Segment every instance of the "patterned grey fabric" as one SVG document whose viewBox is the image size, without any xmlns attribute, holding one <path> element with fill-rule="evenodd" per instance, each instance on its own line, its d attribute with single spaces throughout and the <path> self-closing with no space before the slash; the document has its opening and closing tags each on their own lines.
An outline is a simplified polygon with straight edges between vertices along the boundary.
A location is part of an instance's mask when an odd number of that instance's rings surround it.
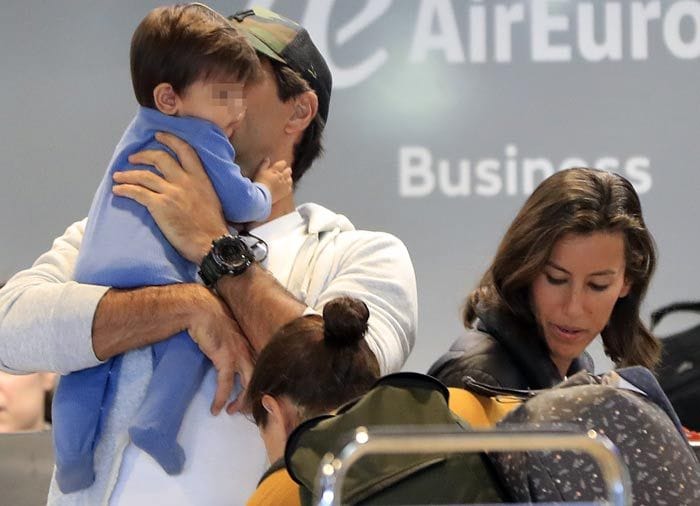
<svg viewBox="0 0 700 506">
<path fill-rule="evenodd" d="M 605 435 L 618 447 L 629 470 L 632 483 L 633 502 L 635 506 L 675 506 L 700 504 L 700 466 L 694 454 L 669 417 L 661 408 L 640 394 L 603 385 L 580 385 L 548 390 L 529 400 L 505 418 L 499 425 L 503 427 L 525 423 L 541 429 L 561 428 L 584 432 L 591 429 Z M 525 502 L 570 501 L 593 501 L 606 499 L 605 485 L 597 465 L 590 456 L 577 452 L 563 451 L 559 452 L 525 452 L 492 454 L 492 458 L 514 500 Z"/>
</svg>

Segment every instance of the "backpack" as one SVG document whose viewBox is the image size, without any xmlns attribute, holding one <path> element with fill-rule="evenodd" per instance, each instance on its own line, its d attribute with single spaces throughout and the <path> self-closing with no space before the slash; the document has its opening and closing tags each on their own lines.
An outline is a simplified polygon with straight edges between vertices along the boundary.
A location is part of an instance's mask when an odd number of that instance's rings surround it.
<svg viewBox="0 0 700 506">
<path fill-rule="evenodd" d="M 630 367 L 600 376 L 580 372 L 553 388 L 530 394 L 519 407 L 505 416 L 497 425 L 503 428 L 527 426 L 536 429 L 567 429 L 582 433 L 593 430 L 606 436 L 616 445 L 629 471 L 634 506 L 669 504 L 675 506 L 700 504 L 700 464 L 684 436 L 680 423 L 651 372 L 641 367 Z M 598 466 L 589 455 L 572 451 L 494 453 L 490 456 L 512 499 L 520 502 L 601 501 L 606 498 L 606 490 Z"/>
<path fill-rule="evenodd" d="M 675 409 L 683 425 L 693 430 L 700 431 L 700 323 L 692 328 L 671 335 L 661 339 L 662 345 L 662 353 L 661 362 L 657 369 L 658 378 L 659 382 Z M 666 315 L 680 311 L 692 311 L 700 314 L 700 302 L 682 302 L 665 306 L 653 312 L 651 316 L 651 326 L 652 330 Z"/>
<path fill-rule="evenodd" d="M 449 391 L 442 383 L 426 375 L 403 372 L 382 377 L 366 395 L 342 407 L 335 415 L 325 415 L 308 420 L 294 430 L 287 442 L 285 460 L 289 474 L 300 486 L 301 504 L 306 505 L 314 504 L 318 499 L 313 496 L 319 464 L 328 450 L 337 453 L 350 441 L 357 427 L 397 426 L 426 427 L 441 426 L 446 429 L 469 431 L 469 425 L 448 408 Z M 502 488 L 487 457 L 480 453 L 420 455 L 374 455 L 365 457 L 349 469 L 343 488 L 343 504 L 363 505 L 449 503 L 499 503 L 510 499 Z"/>
</svg>

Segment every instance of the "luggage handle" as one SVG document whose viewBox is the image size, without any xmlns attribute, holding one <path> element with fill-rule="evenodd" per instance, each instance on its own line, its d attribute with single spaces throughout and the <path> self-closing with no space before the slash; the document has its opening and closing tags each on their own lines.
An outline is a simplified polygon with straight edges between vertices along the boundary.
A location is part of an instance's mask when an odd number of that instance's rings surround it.
<svg viewBox="0 0 700 506">
<path fill-rule="evenodd" d="M 608 496 L 606 501 L 591 503 L 595 505 L 620 506 L 632 506 L 630 478 L 628 471 L 617 448 L 607 437 L 592 430 L 585 433 L 575 433 L 559 431 L 496 429 L 461 432 L 448 431 L 442 432 L 389 429 L 369 431 L 366 427 L 358 427 L 355 431 L 354 438 L 336 455 L 327 452 L 320 463 L 316 481 L 316 506 L 338 506 L 342 504 L 341 497 L 342 486 L 349 468 L 364 456 L 372 454 L 449 453 L 487 451 L 542 451 L 563 449 L 587 452 L 597 461 L 606 484 Z M 572 504 L 592 504 L 577 502 Z"/>
<path fill-rule="evenodd" d="M 700 301 L 684 301 L 669 304 L 658 309 L 652 312 L 650 319 L 651 326 L 650 330 L 653 330 L 665 316 L 671 313 L 682 311 L 691 311 L 700 313 Z"/>
</svg>

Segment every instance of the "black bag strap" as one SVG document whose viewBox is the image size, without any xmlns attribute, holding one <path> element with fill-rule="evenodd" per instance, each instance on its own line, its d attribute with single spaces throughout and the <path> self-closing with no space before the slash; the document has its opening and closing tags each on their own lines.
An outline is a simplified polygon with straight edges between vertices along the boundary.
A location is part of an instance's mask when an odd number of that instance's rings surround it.
<svg viewBox="0 0 700 506">
<path fill-rule="evenodd" d="M 493 385 L 481 382 L 466 374 L 462 379 L 464 389 L 481 396 L 488 397 L 492 397 L 504 395 L 518 398 L 524 401 L 532 397 L 545 390 L 528 390 L 518 389 Z"/>
<path fill-rule="evenodd" d="M 682 311 L 691 311 L 700 313 L 700 301 L 684 301 L 670 304 L 662 307 L 652 312 L 650 319 L 651 326 L 651 330 L 653 330 L 663 317 L 671 313 Z"/>
</svg>

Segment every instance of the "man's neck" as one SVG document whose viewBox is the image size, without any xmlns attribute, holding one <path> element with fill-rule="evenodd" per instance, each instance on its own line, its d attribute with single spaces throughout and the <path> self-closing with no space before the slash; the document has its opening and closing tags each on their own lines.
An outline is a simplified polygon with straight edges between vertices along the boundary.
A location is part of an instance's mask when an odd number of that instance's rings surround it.
<svg viewBox="0 0 700 506">
<path fill-rule="evenodd" d="M 265 222 L 268 222 L 292 212 L 296 209 L 296 206 L 293 192 L 287 196 L 274 203 L 271 208 L 271 212 L 268 218 Z"/>
<path fill-rule="evenodd" d="M 288 196 L 278 201 L 272 205 L 270 216 L 266 220 L 259 222 L 246 223 L 245 226 L 235 225 L 239 230 L 251 230 L 255 228 L 292 212 L 296 210 L 296 206 L 293 193 Z"/>
</svg>

